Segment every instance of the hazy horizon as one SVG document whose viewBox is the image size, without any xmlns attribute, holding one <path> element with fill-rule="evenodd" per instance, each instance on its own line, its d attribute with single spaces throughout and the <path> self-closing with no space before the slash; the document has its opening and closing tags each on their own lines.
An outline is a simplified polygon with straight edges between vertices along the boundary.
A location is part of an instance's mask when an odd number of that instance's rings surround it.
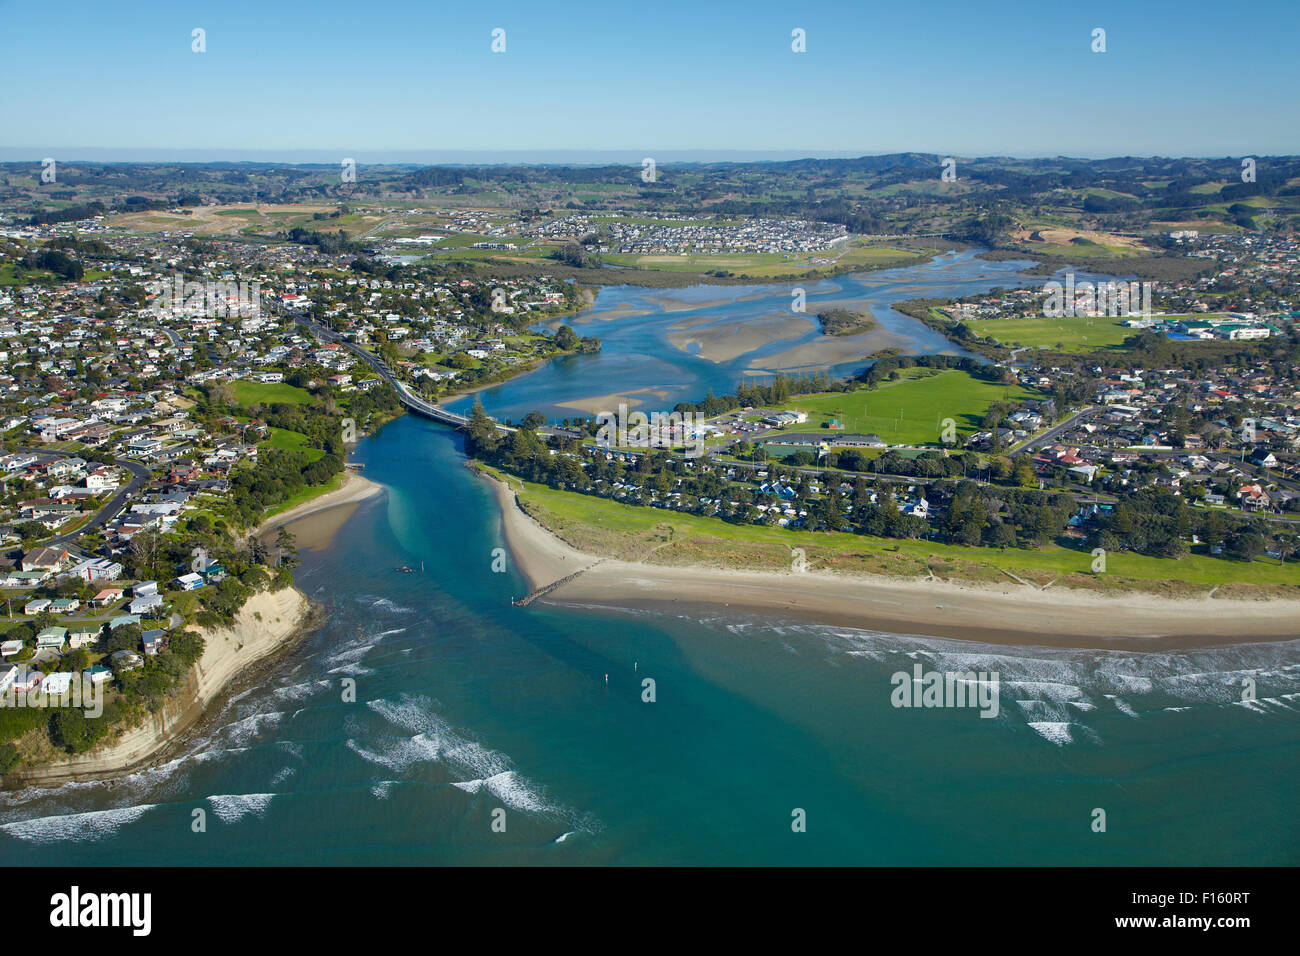
<svg viewBox="0 0 1300 956">
<path fill-rule="evenodd" d="M 135 149 L 104 147 L 0 147 L 0 163 L 38 162 L 50 155 L 62 162 L 109 163 L 297 165 L 336 166 L 345 156 L 364 166 L 443 165 L 451 166 L 526 165 L 641 165 L 643 150 L 501 150 L 381 151 L 375 156 L 341 150 L 306 150 L 290 152 L 271 150 Z M 654 157 L 659 165 L 773 162 L 808 160 L 853 159 L 903 154 L 950 155 L 963 160 L 1069 160 L 1100 161 L 1126 158 L 1180 160 L 1234 160 L 1240 156 L 1205 154 L 965 154 L 923 149 L 876 151 L 839 151 L 793 152 L 700 149 L 696 150 L 659 151 Z M 1248 150 L 1239 155 L 1266 159 L 1270 154 Z"/>
</svg>

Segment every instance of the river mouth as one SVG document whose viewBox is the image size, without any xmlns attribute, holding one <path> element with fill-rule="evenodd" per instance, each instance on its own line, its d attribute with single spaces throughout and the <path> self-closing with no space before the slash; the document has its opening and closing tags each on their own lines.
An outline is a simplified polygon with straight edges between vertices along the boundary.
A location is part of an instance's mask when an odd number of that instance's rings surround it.
<svg viewBox="0 0 1300 956">
<path fill-rule="evenodd" d="M 506 536 L 494 488 L 464 465 L 462 434 L 409 414 L 361 440 L 352 454 L 383 492 L 358 503 L 326 549 L 304 550 L 295 585 L 324 608 L 319 624 L 290 654 L 261 668 L 166 762 L 106 781 L 0 793 L 0 863 L 13 867 L 53 858 L 66 865 L 867 865 L 1096 865 L 1100 857 L 1085 811 L 1099 805 L 1127 824 L 1112 828 L 1102 861 L 1110 865 L 1294 865 L 1295 699 L 1300 687 L 1293 642 L 1142 652 L 986 643 L 803 620 L 775 604 L 696 602 L 703 584 L 658 590 L 653 608 L 625 596 L 633 577 L 576 605 L 538 601 L 523 609 L 510 603 L 530 589 Z M 999 675 L 1000 708 L 896 706 L 895 685 L 916 670 Z M 910 618 L 914 601 L 884 590 L 871 595 L 880 618 Z M 792 839 L 790 809 L 807 807 L 814 826 Z M 1237 703 L 1247 674 L 1260 682 L 1254 707 Z M 1060 808 L 1083 807 L 1083 826 L 1063 828 Z M 950 600 L 931 596 L 927 615 L 945 618 Z M 199 809 L 207 815 L 206 837 L 190 829 Z M 498 807 L 510 820 L 505 833 L 491 829 Z M 646 678 L 655 681 L 657 699 L 643 698 Z"/>
<path fill-rule="evenodd" d="M 700 401 L 709 393 L 731 395 L 744 380 L 766 381 L 777 374 L 828 373 L 833 379 L 855 375 L 871 363 L 869 356 L 886 348 L 910 355 L 950 354 L 985 360 L 969 353 L 926 325 L 893 309 L 894 304 L 911 299 L 976 295 L 1001 287 L 1040 285 L 1050 277 L 1026 275 L 1031 260 L 990 261 L 978 258 L 978 249 L 938 255 L 924 263 L 875 272 L 847 274 L 816 281 L 723 286 L 702 284 L 676 289 L 652 289 L 627 285 L 602 287 L 592 305 L 566 321 L 577 333 L 601 338 L 600 353 L 562 356 L 531 372 L 474 393 L 491 416 L 517 421 L 536 410 L 554 424 L 578 414 L 592 414 L 626 404 L 629 409 L 670 410 L 678 403 Z M 816 313 L 833 308 L 866 310 L 876 319 L 873 329 L 857 335 L 824 336 Z M 468 415 L 476 396 L 468 394 L 445 404 L 450 410 Z"/>
</svg>

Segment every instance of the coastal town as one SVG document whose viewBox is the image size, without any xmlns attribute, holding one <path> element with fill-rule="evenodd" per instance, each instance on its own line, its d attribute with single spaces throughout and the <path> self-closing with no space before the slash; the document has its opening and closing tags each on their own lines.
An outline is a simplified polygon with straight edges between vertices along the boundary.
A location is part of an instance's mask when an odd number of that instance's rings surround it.
<svg viewBox="0 0 1300 956">
<path fill-rule="evenodd" d="M 131 698 L 151 665 L 185 646 L 184 661 L 194 659 L 189 632 L 231 620 L 252 592 L 287 585 L 295 558 L 289 540 L 239 542 L 262 516 L 330 491 L 343 479 L 343 444 L 380 425 L 401 406 L 370 365 L 336 342 L 321 341 L 298 323 L 313 316 L 388 359 L 413 390 L 431 398 L 456 384 L 510 376 L 560 351 L 555 335 L 521 331 L 519 319 L 540 320 L 572 307 L 572 294 L 553 281 L 451 279 L 425 284 L 354 273 L 321 278 L 334 263 L 309 244 L 286 243 L 251 259 L 238 243 L 199 250 L 185 237 L 140 238 L 104 230 L 97 219 L 46 226 L 4 228 L 3 268 L 13 281 L 0 285 L 0 544 L 0 592 L 9 622 L 0 645 L 0 699 L 65 697 L 73 680 L 84 680 Z M 102 723 L 74 722 L 57 741 L 78 752 L 103 736 Z M 0 752 L 5 772 L 21 758 L 12 742 Z M 141 696 L 156 703 L 160 687 L 151 685 Z M 45 249 L 39 264 L 22 250 Z"/>
<path fill-rule="evenodd" d="M 599 352 L 602 343 L 565 325 L 599 292 L 572 274 L 606 256 L 688 256 L 775 255 L 833 264 L 859 236 L 840 223 L 765 216 L 705 216 L 439 209 L 401 235 L 353 240 L 328 226 L 354 214 L 343 204 L 257 241 L 188 227 L 142 229 L 137 218 L 100 212 L 0 217 L 0 541 L 6 548 L 0 579 L 9 624 L 0 636 L 0 694 L 63 693 L 78 679 L 157 704 L 158 689 L 139 690 L 159 659 L 194 660 L 193 632 L 231 621 L 252 593 L 287 586 L 297 559 L 291 534 L 258 535 L 259 521 L 336 490 L 346 478 L 346 446 L 405 410 L 466 426 L 476 455 L 508 472 L 570 492 L 717 521 L 800 533 L 841 532 L 994 554 L 1013 549 L 1158 557 L 1212 559 L 1248 583 L 1257 568 L 1289 566 L 1300 542 L 1300 366 L 1295 357 L 1300 245 L 1292 234 L 1228 235 L 1184 230 L 1157 237 L 1170 260 L 1197 261 L 1186 276 L 1153 282 L 1116 314 L 1101 296 L 1053 314 L 1045 284 L 898 305 L 970 357 L 862 353 L 860 371 L 846 379 L 800 371 L 740 382 L 735 393 L 677 405 L 651 440 L 620 422 L 619 442 L 599 441 L 597 418 L 574 414 L 558 424 L 535 412 L 520 422 L 446 413 L 439 403 L 524 374 L 559 356 Z M 93 747 L 102 734 L 68 724 L 55 744 L 74 752 Z M 204 203 L 158 208 L 169 224 L 222 209 Z M 410 220 L 412 210 L 379 204 L 366 212 L 384 222 Z M 523 267 L 508 257 L 551 248 L 551 263 Z M 446 258 L 447 251 L 489 256 L 481 266 Z M 1067 299 L 1088 282 L 1065 275 Z M 6 767 L 23 759 L 11 742 Z"/>
<path fill-rule="evenodd" d="M 301 481 L 286 503 L 334 486 L 342 472 L 342 433 L 372 430 L 416 397 L 427 403 L 532 369 L 552 356 L 600 347 L 561 324 L 582 305 L 577 285 L 550 275 L 445 274 L 384 254 L 369 259 L 306 232 L 258 245 L 179 232 L 139 233 L 96 216 L 62 222 L 0 222 L 6 284 L 0 287 L 3 441 L 0 540 L 8 549 L 0 581 L 11 625 L 3 634 L 0 692 L 60 692 L 78 673 L 97 683 L 128 680 L 188 627 L 232 614 L 242 593 L 267 585 L 292 558 L 291 544 L 216 553 L 277 502 L 253 491 L 249 476 L 290 463 Z M 991 365 L 875 362 L 876 378 L 774 385 L 768 395 L 736 394 L 719 407 L 692 407 L 696 422 L 641 450 L 591 442 L 594 420 L 572 419 L 572 431 L 513 445 L 508 467 L 543 453 L 529 473 L 595 496 L 717 519 L 791 529 L 832 529 L 992 548 L 1048 544 L 1179 557 L 1191 553 L 1284 563 L 1296 557 L 1300 467 L 1299 363 L 1253 362 L 1225 351 L 1191 366 L 1157 360 L 1156 339 L 1185 348 L 1204 340 L 1232 346 L 1294 338 L 1300 246 L 1291 236 L 1202 235 L 1186 232 L 1168 237 L 1177 254 L 1214 263 L 1211 273 L 1158 285 L 1152 312 L 1108 315 L 1097 306 L 1066 315 L 1057 333 L 1070 342 L 1021 341 L 1025 323 L 1045 323 L 1043 290 L 1029 286 L 922 306 L 919 315 L 961 344 L 981 346 Z M 824 252 L 850 237 L 843 227 L 779 220 L 622 221 L 613 217 L 563 215 L 499 225 L 471 212 L 445 222 L 497 251 L 519 241 L 580 242 L 598 252 Z M 936 389 L 934 375 L 956 389 L 950 433 L 899 434 L 868 414 L 873 389 Z M 961 390 L 984 379 L 1018 398 L 965 405 Z M 301 411 L 318 406 L 340 438 L 327 438 Z M 1111 337 L 1112 356 L 1087 349 L 1088 333 Z M 674 452 L 694 440 L 706 450 L 698 460 Z M 1162 522 L 1131 519 L 1155 509 Z"/>
</svg>

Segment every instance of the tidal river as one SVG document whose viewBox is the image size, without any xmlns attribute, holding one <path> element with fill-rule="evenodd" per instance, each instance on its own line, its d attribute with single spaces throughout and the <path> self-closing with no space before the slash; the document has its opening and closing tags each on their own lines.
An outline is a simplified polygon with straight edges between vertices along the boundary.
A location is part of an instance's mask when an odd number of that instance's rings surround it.
<svg viewBox="0 0 1300 956">
<path fill-rule="evenodd" d="M 355 455 L 386 492 L 361 504 L 325 550 L 305 552 L 298 585 L 328 610 L 328 620 L 287 659 L 223 709 L 212 728 L 168 764 L 120 780 L 0 794 L 0 861 L 6 865 L 59 864 L 1293 864 L 1300 861 L 1294 794 L 1300 781 L 1300 671 L 1293 644 L 1262 644 L 1153 655 L 996 647 L 709 612 L 656 615 L 604 607 L 510 606 L 526 586 L 513 567 L 494 573 L 492 550 L 504 544 L 491 490 L 465 468 L 458 434 L 407 416 L 360 443 Z M 891 675 L 923 669 L 1000 672 L 1002 705 L 991 720 L 972 709 L 901 709 L 891 706 Z M 1258 681 L 1257 703 L 1228 703 L 1245 674 Z M 1108 814 L 1105 834 L 1090 829 L 1096 807 Z M 207 832 L 191 832 L 192 812 L 206 811 Z M 641 699 L 646 676 L 657 682 L 654 703 Z M 344 700 L 344 678 L 356 680 L 356 702 Z M 791 828 L 801 810 L 806 832 Z"/>
<path fill-rule="evenodd" d="M 827 370 L 836 378 L 862 371 L 871 352 L 894 347 L 906 354 L 969 354 L 920 322 L 894 310 L 891 305 L 911 299 L 975 295 L 996 288 L 1041 284 L 1045 279 L 1022 274 L 1029 261 L 985 261 L 968 251 L 938 256 L 922 264 L 878 272 L 842 276 L 814 282 L 736 286 L 698 285 L 683 289 L 661 290 L 630 286 L 602 287 L 592 308 L 565 320 L 578 334 L 602 339 L 601 353 L 560 357 L 533 372 L 477 393 L 490 415 L 516 421 L 535 410 L 555 421 L 616 410 L 620 400 L 640 409 L 669 411 L 679 402 L 701 400 L 711 388 L 716 395 L 733 394 L 738 383 L 747 379 L 767 380 L 777 371 L 804 372 Z M 849 337 L 823 336 L 815 314 L 831 308 L 866 309 L 878 324 L 870 333 Z M 451 410 L 467 414 L 475 398 L 467 396 L 445 403 Z M 795 290 L 803 289 L 802 312 L 795 312 Z M 1078 271 L 1078 279 L 1110 279 Z"/>
</svg>

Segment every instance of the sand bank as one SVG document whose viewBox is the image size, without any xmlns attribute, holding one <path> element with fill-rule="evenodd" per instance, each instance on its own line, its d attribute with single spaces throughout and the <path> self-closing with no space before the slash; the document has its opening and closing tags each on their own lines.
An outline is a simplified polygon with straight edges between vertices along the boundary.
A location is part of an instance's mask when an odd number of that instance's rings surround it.
<svg viewBox="0 0 1300 956">
<path fill-rule="evenodd" d="M 605 559 L 575 550 L 517 507 L 514 493 L 494 479 L 493 486 L 502 509 L 507 544 L 533 590 L 585 568 L 589 570 L 541 598 L 546 603 L 686 611 L 691 608 L 722 607 L 757 615 L 905 634 L 936 636 L 1006 645 L 1120 649 L 1152 651 L 1300 638 L 1300 601 L 1244 601 L 1205 598 L 1174 600 L 1131 592 L 1104 595 L 1086 591 L 1015 585 L 997 587 L 826 573 L 739 572 L 701 567 L 674 567 Z"/>
<path fill-rule="evenodd" d="M 803 336 L 816 329 L 816 323 L 808 317 L 789 313 L 775 312 L 756 317 L 739 320 L 718 321 L 715 317 L 674 324 L 667 336 L 669 342 L 680 351 L 689 353 L 695 345 L 698 356 L 714 363 L 728 362 L 776 342 Z"/>
<path fill-rule="evenodd" d="M 260 525 L 257 533 L 263 535 L 282 526 L 299 520 L 309 515 L 346 505 L 355 505 L 383 491 L 383 486 L 369 480 L 358 472 L 348 471 L 343 483 L 340 487 L 269 518 Z"/>
<path fill-rule="evenodd" d="M 667 294 L 646 297 L 660 306 L 665 313 L 672 313 L 713 308 L 728 304 L 736 300 L 729 298 L 720 298 L 703 301 L 689 301 Z"/>
<path fill-rule="evenodd" d="M 894 333 L 879 326 L 870 331 L 853 335 L 835 336 L 822 336 L 812 341 L 798 345 L 779 353 L 757 357 L 747 364 L 749 368 L 776 371 L 788 371 L 822 367 L 859 360 L 884 349 L 906 347 L 910 341 L 908 337 Z"/>
<path fill-rule="evenodd" d="M 658 410 L 666 412 L 671 410 L 661 406 L 652 408 L 652 404 L 665 402 L 668 394 L 666 390 L 654 388 L 644 388 L 622 393 L 613 393 L 609 395 L 575 399 L 560 404 L 560 407 L 577 410 L 592 416 L 618 412 L 620 404 L 626 404 L 631 411 L 644 408 L 648 411 Z"/>
</svg>

